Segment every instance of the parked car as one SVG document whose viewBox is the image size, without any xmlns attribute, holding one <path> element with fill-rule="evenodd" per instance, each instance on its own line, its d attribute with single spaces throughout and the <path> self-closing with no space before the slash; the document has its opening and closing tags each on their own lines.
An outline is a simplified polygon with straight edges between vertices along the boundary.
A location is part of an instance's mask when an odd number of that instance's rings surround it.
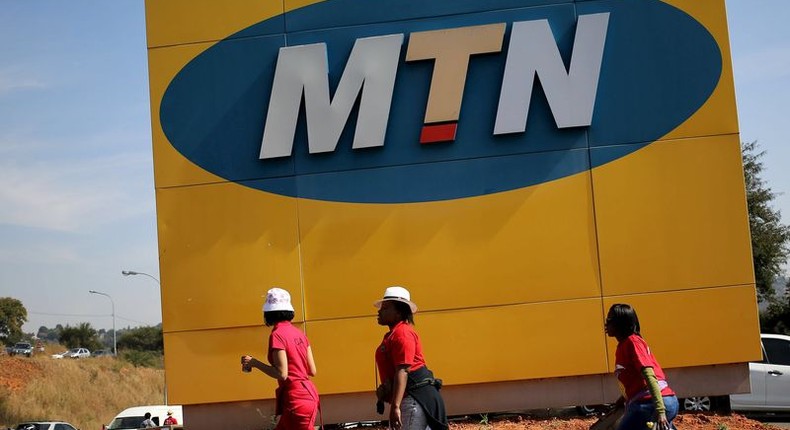
<svg viewBox="0 0 790 430">
<path fill-rule="evenodd" d="M 17 425 L 16 430 L 77 430 L 75 426 L 65 422 L 55 421 L 45 422 L 42 421 L 38 422 L 29 422 L 21 423 Z"/>
<path fill-rule="evenodd" d="M 108 356 L 112 356 L 113 354 L 111 350 L 98 350 L 91 352 L 90 356 L 93 357 Z"/>
<path fill-rule="evenodd" d="M 24 355 L 28 357 L 32 356 L 33 348 L 31 344 L 26 342 L 20 342 L 15 344 L 10 353 L 10 355 Z"/>
<path fill-rule="evenodd" d="M 614 408 L 615 404 L 599 404 L 595 405 L 585 405 L 575 406 L 576 411 L 579 415 L 583 416 L 602 415 L 608 412 Z"/>
<path fill-rule="evenodd" d="M 52 358 L 57 359 L 61 359 L 67 355 L 70 351 L 68 350 L 58 353 L 54 354 L 51 355 Z"/>
<path fill-rule="evenodd" d="M 66 357 L 71 358 L 86 358 L 91 356 L 91 354 L 89 350 L 85 348 L 72 348 L 66 355 Z"/>
<path fill-rule="evenodd" d="M 729 406 L 733 411 L 750 412 L 790 412 L 790 336 L 771 334 L 761 334 L 763 358 L 760 362 L 749 362 L 751 393 L 717 397 L 702 396 L 682 399 L 681 406 L 683 410 L 691 410 L 702 411 L 720 408 L 729 401 Z"/>
<path fill-rule="evenodd" d="M 182 409 L 180 405 L 151 405 L 147 406 L 140 406 L 128 408 L 119 413 L 107 427 L 108 430 L 139 429 L 144 419 L 145 412 L 151 413 L 151 419 L 158 425 L 162 425 L 166 417 L 168 411 L 172 411 L 180 426 L 184 425 Z"/>
</svg>

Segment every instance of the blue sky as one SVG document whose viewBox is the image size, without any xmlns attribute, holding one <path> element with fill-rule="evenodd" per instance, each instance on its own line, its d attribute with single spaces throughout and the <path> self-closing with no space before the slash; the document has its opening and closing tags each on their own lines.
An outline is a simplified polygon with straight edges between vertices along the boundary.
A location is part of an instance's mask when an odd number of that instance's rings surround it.
<svg viewBox="0 0 790 430">
<path fill-rule="evenodd" d="M 75 324 L 85 321 L 104 329 L 112 326 L 110 300 L 87 292 L 92 289 L 110 294 L 116 305 L 116 326 L 121 327 L 155 324 L 162 321 L 157 283 L 145 277 L 122 277 L 121 270 L 128 269 L 149 273 L 158 278 L 155 208 L 152 167 L 144 9 L 143 0 L 85 1 L 0 0 L 0 295 L 19 298 L 30 313 L 26 331 L 36 331 L 40 325 Z"/>
<path fill-rule="evenodd" d="M 87 292 L 95 289 L 113 296 L 118 328 L 161 323 L 159 286 L 146 276 L 122 277 L 121 270 L 141 270 L 159 279 L 143 0 L 0 0 L 0 296 L 20 298 L 30 314 L 24 330 L 33 332 L 43 325 L 90 323 L 96 328 L 111 328 L 109 299 Z M 757 140 L 766 152 L 764 178 L 777 193 L 776 207 L 782 211 L 785 223 L 790 223 L 790 133 L 786 124 L 790 99 L 790 28 L 785 22 L 790 13 L 790 0 L 727 0 L 742 142 Z"/>
</svg>

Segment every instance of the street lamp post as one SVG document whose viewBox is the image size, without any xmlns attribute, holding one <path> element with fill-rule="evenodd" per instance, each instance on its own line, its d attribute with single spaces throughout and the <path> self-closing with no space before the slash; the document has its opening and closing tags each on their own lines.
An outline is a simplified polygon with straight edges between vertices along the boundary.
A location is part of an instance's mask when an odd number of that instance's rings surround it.
<svg viewBox="0 0 790 430">
<path fill-rule="evenodd" d="M 148 277 L 155 281 L 160 287 L 160 296 L 161 294 L 161 284 L 159 280 L 155 277 L 147 273 L 135 271 L 127 270 L 122 270 L 122 275 L 125 276 L 143 275 Z M 166 406 L 168 403 L 167 382 L 165 378 L 164 391 L 164 402 Z"/>
<path fill-rule="evenodd" d="M 137 275 L 141 275 L 146 276 L 152 279 L 158 284 L 161 286 L 161 284 L 159 280 L 153 276 L 147 273 L 142 272 L 132 271 L 122 270 L 122 272 L 121 272 L 123 276 Z"/>
<path fill-rule="evenodd" d="M 112 308 L 113 331 L 113 355 L 116 356 L 117 354 L 116 331 L 115 321 L 114 302 L 112 298 L 109 294 L 104 293 L 93 290 L 89 290 L 89 293 L 94 294 L 105 296 L 110 299 Z"/>
</svg>

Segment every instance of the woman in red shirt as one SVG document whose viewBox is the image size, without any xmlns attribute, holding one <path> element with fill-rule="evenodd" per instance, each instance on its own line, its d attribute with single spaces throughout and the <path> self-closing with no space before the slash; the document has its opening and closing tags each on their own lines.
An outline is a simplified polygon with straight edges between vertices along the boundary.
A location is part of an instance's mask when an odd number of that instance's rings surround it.
<svg viewBox="0 0 790 430">
<path fill-rule="evenodd" d="M 669 430 L 673 419 L 677 414 L 679 405 L 677 398 L 667 382 L 665 374 L 640 333 L 640 324 L 635 310 L 629 304 L 615 304 L 610 307 L 605 323 L 606 335 L 617 338 L 618 344 L 615 356 L 615 371 L 623 396 L 617 403 L 625 402 L 626 410 L 617 430 L 649 430 L 648 423 L 656 423 L 658 427 L 651 430 Z"/>
<path fill-rule="evenodd" d="M 316 416 L 319 406 L 319 398 L 317 390 L 310 377 L 315 376 L 317 371 L 310 345 L 304 333 L 289 322 L 295 317 L 289 293 L 283 289 L 273 288 L 268 291 L 263 311 L 266 326 L 273 327 L 269 337 L 268 356 L 269 365 L 249 355 L 242 356 L 242 371 L 249 372 L 253 367 L 278 381 L 278 388 L 276 392 L 276 414 L 281 416 L 275 430 L 313 430 Z"/>
<path fill-rule="evenodd" d="M 389 425 L 391 429 L 424 430 L 429 427 L 433 430 L 447 430 L 448 424 L 443 400 L 439 392 L 441 380 L 435 378 L 426 365 L 419 336 L 413 328 L 414 321 L 413 316 L 417 309 L 417 305 L 410 301 L 410 293 L 403 287 L 396 286 L 385 289 L 384 298 L 374 303 L 378 309 L 378 324 L 388 326 L 389 330 L 376 350 L 375 357 L 381 382 L 377 390 L 378 402 L 390 403 Z M 383 406 L 378 411 L 383 414 Z"/>
</svg>

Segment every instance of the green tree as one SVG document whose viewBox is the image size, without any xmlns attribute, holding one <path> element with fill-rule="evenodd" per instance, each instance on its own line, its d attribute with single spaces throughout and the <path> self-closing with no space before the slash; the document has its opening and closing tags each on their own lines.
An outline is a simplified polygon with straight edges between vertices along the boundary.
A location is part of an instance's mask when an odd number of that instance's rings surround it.
<svg viewBox="0 0 790 430">
<path fill-rule="evenodd" d="M 0 342 L 9 345 L 19 341 L 25 336 L 22 330 L 22 326 L 27 320 L 27 311 L 20 300 L 9 297 L 2 297 L 0 300 Z"/>
<path fill-rule="evenodd" d="M 776 195 L 760 176 L 764 168 L 761 158 L 765 155 L 764 151 L 758 152 L 758 146 L 756 141 L 742 144 L 742 154 L 744 169 L 753 258 L 758 302 L 767 301 L 772 304 L 775 297 L 773 285 L 778 276 L 782 274 L 782 266 L 786 263 L 790 250 L 788 246 L 790 239 L 790 227 L 782 224 L 780 211 L 772 208 L 771 204 Z"/>
<path fill-rule="evenodd" d="M 96 330 L 88 323 L 80 323 L 79 325 L 73 327 L 68 325 L 60 331 L 59 342 L 69 348 L 73 348 L 82 347 L 91 350 L 101 349 L 101 343 L 99 342 Z"/>
<path fill-rule="evenodd" d="M 59 337 L 60 329 L 50 329 L 45 326 L 40 326 L 36 334 L 36 337 L 44 341 L 51 342 L 55 343 L 59 341 Z"/>
<path fill-rule="evenodd" d="M 163 338 L 161 326 L 154 327 L 152 326 L 146 326 L 127 330 L 123 333 L 117 343 L 119 349 L 128 349 L 142 351 L 163 351 Z"/>
<path fill-rule="evenodd" d="M 777 298 L 773 300 L 766 311 L 762 313 L 760 317 L 761 331 L 768 333 L 776 333 L 790 335 L 790 278 L 788 278 L 785 288 L 784 294 L 781 298 Z"/>
</svg>

